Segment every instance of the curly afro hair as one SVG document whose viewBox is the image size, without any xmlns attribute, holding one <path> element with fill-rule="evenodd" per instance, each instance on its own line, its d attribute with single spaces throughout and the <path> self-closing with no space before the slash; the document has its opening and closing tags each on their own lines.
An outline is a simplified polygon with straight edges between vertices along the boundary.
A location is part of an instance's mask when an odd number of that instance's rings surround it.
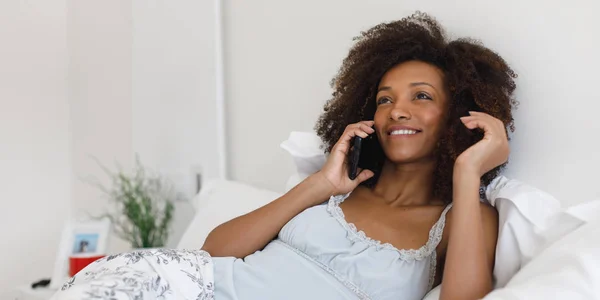
<svg viewBox="0 0 600 300">
<path fill-rule="evenodd" d="M 391 68 L 403 62 L 416 60 L 428 63 L 442 70 L 449 94 L 448 119 L 445 132 L 438 142 L 435 154 L 437 165 L 434 176 L 433 195 L 447 203 L 452 201 L 452 180 L 454 163 L 458 155 L 483 137 L 482 130 L 470 131 L 460 122 L 459 117 L 468 115 L 468 111 L 478 111 L 486 113 L 502 121 L 510 132 L 514 131 L 512 108 L 517 105 L 514 95 L 516 74 L 500 56 L 477 41 L 468 39 L 447 40 L 443 29 L 435 19 L 419 11 L 410 16 L 394 22 L 380 24 L 354 38 L 356 42 L 345 59 L 338 73 L 331 82 L 334 91 L 331 99 L 324 105 L 324 112 L 320 117 L 315 128 L 324 143 L 325 153 L 330 152 L 343 133 L 347 125 L 364 120 L 372 120 L 376 109 L 375 97 L 378 84 L 383 75 Z M 378 180 L 385 157 L 382 153 L 369 158 L 375 161 L 369 165 L 380 166 L 373 169 L 375 176 L 362 184 L 372 187 Z M 486 185 L 497 176 L 506 163 L 482 175 L 481 184 Z"/>
</svg>

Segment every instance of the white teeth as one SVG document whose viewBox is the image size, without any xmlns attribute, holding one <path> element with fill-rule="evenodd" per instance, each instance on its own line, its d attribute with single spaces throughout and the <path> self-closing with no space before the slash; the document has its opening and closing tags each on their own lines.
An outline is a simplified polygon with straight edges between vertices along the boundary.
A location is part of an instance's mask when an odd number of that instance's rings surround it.
<svg viewBox="0 0 600 300">
<path fill-rule="evenodd" d="M 418 132 L 414 130 L 410 130 L 404 129 L 402 130 L 396 130 L 391 132 L 390 135 L 410 135 L 415 134 Z"/>
</svg>

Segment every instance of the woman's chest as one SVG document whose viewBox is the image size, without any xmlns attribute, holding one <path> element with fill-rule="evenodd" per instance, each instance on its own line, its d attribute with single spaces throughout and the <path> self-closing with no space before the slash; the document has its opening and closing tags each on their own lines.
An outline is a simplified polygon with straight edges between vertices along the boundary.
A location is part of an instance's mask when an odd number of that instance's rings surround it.
<svg viewBox="0 0 600 300">
<path fill-rule="evenodd" d="M 386 205 L 375 205 L 364 203 L 357 201 L 345 201 L 339 205 L 346 222 L 353 224 L 360 231 L 364 232 L 366 236 L 383 243 L 388 243 L 399 249 L 418 249 L 427 243 L 430 237 L 431 232 L 439 218 L 444 207 L 431 206 L 413 207 L 390 207 Z"/>
</svg>

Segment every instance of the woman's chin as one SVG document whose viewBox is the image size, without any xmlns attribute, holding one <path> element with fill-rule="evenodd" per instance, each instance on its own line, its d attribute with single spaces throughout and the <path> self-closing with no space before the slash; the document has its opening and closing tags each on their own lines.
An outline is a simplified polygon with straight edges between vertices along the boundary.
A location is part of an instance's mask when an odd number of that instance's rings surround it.
<svg viewBox="0 0 600 300">
<path fill-rule="evenodd" d="M 421 155 L 417 155 L 412 153 L 396 153 L 393 155 L 388 155 L 387 158 L 388 162 L 394 165 L 412 164 L 414 163 L 430 161 L 429 160 L 428 158 Z"/>
</svg>

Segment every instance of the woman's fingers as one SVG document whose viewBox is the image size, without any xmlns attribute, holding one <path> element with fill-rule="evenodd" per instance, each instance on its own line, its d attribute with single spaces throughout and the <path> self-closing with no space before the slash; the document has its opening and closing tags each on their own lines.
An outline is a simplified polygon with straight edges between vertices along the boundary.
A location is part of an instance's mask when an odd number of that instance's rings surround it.
<svg viewBox="0 0 600 300">
<path fill-rule="evenodd" d="M 366 133 L 371 134 L 375 132 L 375 131 L 371 126 L 373 125 L 366 124 L 361 122 L 360 124 L 359 122 L 359 129 Z"/>
<path fill-rule="evenodd" d="M 371 134 L 375 131 L 372 127 L 374 123 L 373 121 L 360 121 L 362 122 L 355 123 L 348 126 L 346 130 L 351 129 L 349 130 L 354 130 L 355 134 L 365 138 L 370 134 Z"/>
<path fill-rule="evenodd" d="M 362 137 L 366 137 L 370 134 L 374 132 L 373 128 L 370 127 L 373 125 L 373 121 L 362 121 L 362 122 L 351 124 L 347 126 L 344 133 L 342 137 L 342 139 L 350 140 L 353 137 L 357 135 Z"/>
<path fill-rule="evenodd" d="M 357 184 L 359 184 L 367 180 L 373 176 L 374 176 L 374 174 L 371 170 L 365 169 L 366 170 L 362 170 L 354 180 Z"/>
<path fill-rule="evenodd" d="M 362 129 L 360 128 L 358 128 L 354 130 L 354 134 L 355 136 L 359 136 L 363 138 L 366 138 L 370 135 Z"/>
<path fill-rule="evenodd" d="M 471 111 L 469 116 L 468 116 L 460 118 L 468 121 L 469 120 L 480 120 L 488 122 L 490 125 L 495 127 L 496 128 L 503 128 L 505 127 L 503 122 L 496 118 L 486 113 Z"/>
<path fill-rule="evenodd" d="M 461 120 L 466 127 L 470 129 L 480 128 L 484 130 L 484 134 L 491 135 L 505 136 L 506 134 L 504 123 L 498 119 L 493 117 L 489 114 L 478 112 L 470 112 L 471 116 L 462 117 Z"/>
<path fill-rule="evenodd" d="M 334 151 L 340 151 L 346 155 L 350 147 L 350 142 L 355 136 L 359 136 L 365 138 L 375 131 L 370 127 L 375 123 L 372 121 L 363 121 L 348 125 L 345 130 L 341 137 L 333 148 Z"/>
<path fill-rule="evenodd" d="M 347 126 L 341 136 L 333 147 L 327 160 L 321 171 L 336 189 L 335 194 L 346 193 L 354 189 L 359 183 L 368 179 L 374 175 L 372 171 L 366 170 L 358 170 L 359 174 L 354 180 L 350 180 L 348 173 L 348 167 L 347 162 L 348 158 L 348 154 L 352 145 L 351 141 L 354 137 L 359 136 L 365 138 L 374 133 L 372 126 L 374 125 L 374 121 L 361 121 Z"/>
<path fill-rule="evenodd" d="M 484 132 L 484 138 L 470 147 L 457 158 L 457 162 L 464 164 L 471 164 L 474 170 L 480 170 L 480 176 L 486 173 L 490 170 L 500 165 L 506 161 L 510 152 L 505 126 L 503 122 L 496 118 L 488 114 L 479 112 L 470 112 L 470 116 L 462 117 L 461 120 L 465 126 L 470 129 L 481 128 Z"/>
<path fill-rule="evenodd" d="M 355 124 L 363 124 L 368 126 L 369 127 L 373 126 L 374 124 L 374 120 L 363 120 L 365 121 L 361 121 Z"/>
<path fill-rule="evenodd" d="M 465 126 L 469 129 L 481 128 L 482 129 L 486 132 L 490 131 L 491 129 L 490 123 L 485 121 L 479 118 L 473 117 L 462 117 L 461 120 Z"/>
<path fill-rule="evenodd" d="M 503 122 L 496 118 L 484 113 L 476 112 L 471 112 L 471 116 L 463 117 L 462 116 L 461 120 L 467 128 L 471 129 L 480 128 L 484 130 L 484 136 L 482 141 L 487 141 L 492 142 L 493 148 L 496 151 L 500 149 L 503 152 L 509 152 L 507 133 Z"/>
</svg>

